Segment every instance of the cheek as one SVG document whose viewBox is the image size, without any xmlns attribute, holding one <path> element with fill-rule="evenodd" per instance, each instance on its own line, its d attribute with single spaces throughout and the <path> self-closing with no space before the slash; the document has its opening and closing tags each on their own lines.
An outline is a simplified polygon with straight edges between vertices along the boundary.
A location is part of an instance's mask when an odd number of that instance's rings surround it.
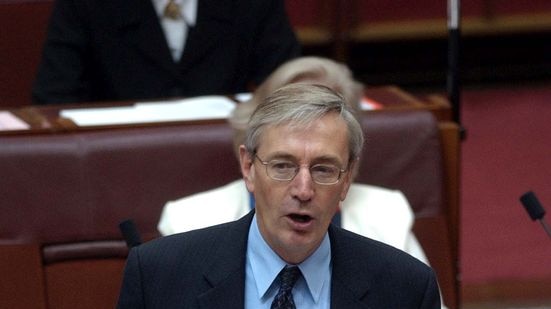
<svg viewBox="0 0 551 309">
<path fill-rule="evenodd" d="M 256 195 L 257 201 L 261 203 L 265 208 L 268 208 L 267 211 L 274 212 L 279 208 L 279 206 L 283 201 L 285 194 L 283 189 L 279 187 L 275 184 L 257 178 L 254 184 L 254 188 L 256 191 Z"/>
<path fill-rule="evenodd" d="M 327 205 L 329 212 L 329 213 L 332 217 L 335 211 L 336 212 L 340 206 L 342 201 L 344 201 L 344 200 L 346 196 L 346 192 L 345 188 L 340 188 L 333 192 L 332 191 L 332 195 L 326 197 L 328 201 L 331 201 L 329 205 Z"/>
<path fill-rule="evenodd" d="M 342 191 L 341 192 L 340 197 L 340 201 L 344 201 L 346 197 L 347 193 L 347 192 L 348 191 L 344 190 Z"/>
<path fill-rule="evenodd" d="M 262 175 L 256 174 L 253 170 L 249 176 L 250 181 L 248 182 L 251 183 L 247 186 L 250 192 L 253 192 L 256 200 L 256 205 L 260 212 L 268 212 L 270 208 L 274 208 L 268 203 L 275 203 L 274 193 L 273 192 L 274 190 L 270 184 L 266 179 L 263 179 Z"/>
<path fill-rule="evenodd" d="M 334 213 L 338 208 L 340 204 L 341 198 L 342 195 L 340 195 L 338 190 L 334 190 L 336 191 L 328 191 L 324 192 L 318 196 L 318 201 L 323 201 L 322 207 L 321 211 L 325 212 L 326 216 L 327 217 L 331 217 L 335 214 Z"/>
</svg>

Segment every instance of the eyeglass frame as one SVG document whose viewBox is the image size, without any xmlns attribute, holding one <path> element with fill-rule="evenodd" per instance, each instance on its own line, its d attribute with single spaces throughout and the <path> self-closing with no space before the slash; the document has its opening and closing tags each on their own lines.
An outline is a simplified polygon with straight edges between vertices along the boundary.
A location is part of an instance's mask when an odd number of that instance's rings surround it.
<svg viewBox="0 0 551 309">
<path fill-rule="evenodd" d="M 278 160 L 274 160 L 266 161 L 262 160 L 258 155 L 255 150 L 252 154 L 253 164 L 256 158 L 265 168 L 266 175 L 271 179 L 277 181 L 286 182 L 292 181 L 298 174 L 300 170 L 301 166 L 291 161 L 280 160 L 282 162 L 288 162 L 296 165 L 294 174 L 291 178 L 287 179 L 278 179 L 273 177 L 268 170 L 270 163 Z M 343 174 L 349 171 L 348 168 L 344 169 L 339 168 L 336 166 L 331 166 L 336 168 L 339 172 L 338 176 L 335 182 L 327 183 L 321 183 L 315 180 L 312 172 L 312 168 L 318 166 L 329 166 L 324 164 L 314 164 L 308 168 L 312 181 L 317 184 L 322 185 L 334 185 L 340 182 Z"/>
</svg>

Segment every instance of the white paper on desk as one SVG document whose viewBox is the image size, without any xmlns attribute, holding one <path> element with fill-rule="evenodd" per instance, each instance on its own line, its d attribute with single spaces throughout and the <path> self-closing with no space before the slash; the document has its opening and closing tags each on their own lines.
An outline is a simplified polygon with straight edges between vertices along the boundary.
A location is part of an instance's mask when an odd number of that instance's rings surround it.
<svg viewBox="0 0 551 309">
<path fill-rule="evenodd" d="M 25 122 L 10 112 L 6 111 L 0 111 L 0 131 L 5 130 L 5 131 L 10 130 L 26 130 L 30 129 L 30 125 Z"/>
<path fill-rule="evenodd" d="M 141 112 L 155 117 L 161 121 L 179 121 L 192 120 L 215 119 L 223 119 L 228 118 L 231 112 L 235 107 L 235 103 L 227 97 L 221 96 L 204 96 L 199 97 L 173 101 L 153 102 L 144 102 L 135 104 L 135 108 Z"/>
<path fill-rule="evenodd" d="M 146 121 L 145 117 L 137 112 L 133 106 L 128 107 L 116 107 L 94 108 L 72 109 L 64 110 L 60 111 L 60 116 L 71 120 L 79 126 L 93 126 L 108 125 L 141 123 Z"/>
<path fill-rule="evenodd" d="M 170 101 L 146 102 L 138 103 L 132 106 L 119 107 L 91 108 L 63 110 L 60 113 L 61 116 L 72 120 L 76 124 L 80 126 L 95 126 L 106 125 L 129 124 L 195 120 L 214 119 L 223 119 L 228 117 L 235 106 L 235 103 L 226 97 L 220 96 L 206 96 L 187 99 Z"/>
</svg>

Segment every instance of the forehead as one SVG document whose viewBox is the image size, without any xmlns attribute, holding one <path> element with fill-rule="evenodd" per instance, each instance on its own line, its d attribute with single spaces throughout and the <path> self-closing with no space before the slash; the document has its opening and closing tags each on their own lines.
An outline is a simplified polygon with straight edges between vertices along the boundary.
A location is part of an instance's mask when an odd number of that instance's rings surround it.
<svg viewBox="0 0 551 309">
<path fill-rule="evenodd" d="M 266 126 L 260 138 L 257 151 L 270 155 L 282 154 L 299 158 L 307 157 L 311 159 L 319 157 L 332 157 L 344 162 L 348 157 L 348 128 L 344 120 L 336 113 L 330 113 L 314 121 L 304 124 L 288 123 Z"/>
</svg>

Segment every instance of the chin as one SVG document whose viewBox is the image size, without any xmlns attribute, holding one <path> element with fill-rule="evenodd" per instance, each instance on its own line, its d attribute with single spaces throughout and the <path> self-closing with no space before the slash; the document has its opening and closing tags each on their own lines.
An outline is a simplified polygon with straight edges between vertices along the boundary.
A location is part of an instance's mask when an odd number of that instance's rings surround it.
<svg viewBox="0 0 551 309">
<path fill-rule="evenodd" d="M 313 248 L 315 249 L 321 242 L 324 236 L 322 235 L 318 237 L 310 233 L 307 234 L 303 233 L 294 233 L 284 241 L 287 247 L 294 251 L 308 251 Z"/>
</svg>

